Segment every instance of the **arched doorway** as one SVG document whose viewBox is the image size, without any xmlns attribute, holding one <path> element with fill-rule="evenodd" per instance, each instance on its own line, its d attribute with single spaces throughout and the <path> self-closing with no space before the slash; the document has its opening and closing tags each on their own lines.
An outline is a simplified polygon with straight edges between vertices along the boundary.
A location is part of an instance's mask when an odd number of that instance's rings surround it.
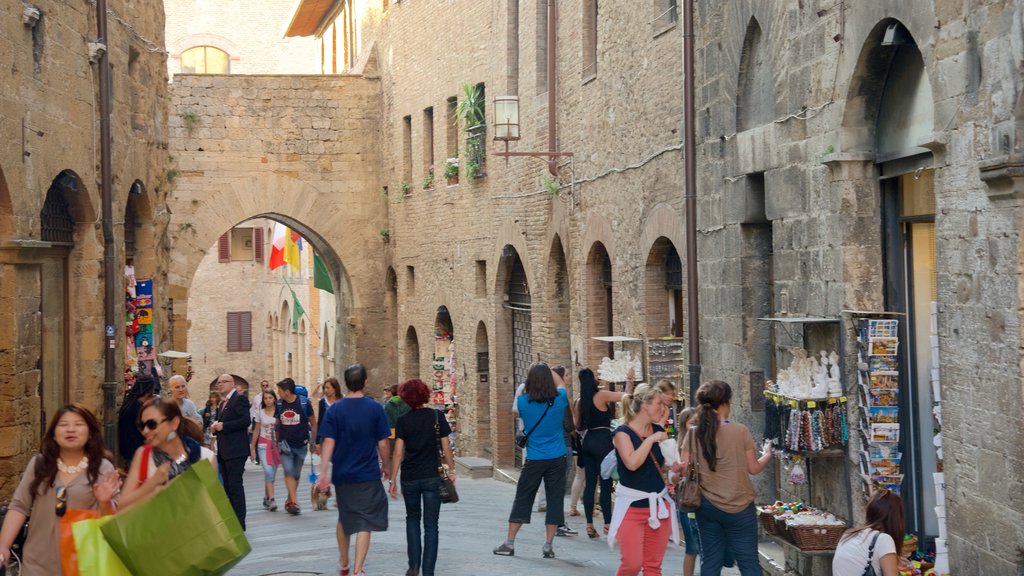
<svg viewBox="0 0 1024 576">
<path fill-rule="evenodd" d="M 683 290 L 683 274 L 681 260 L 673 243 L 665 237 L 659 237 L 650 250 L 645 267 L 644 298 L 645 334 L 648 338 L 669 337 L 682 337 L 684 333 L 683 313 L 685 309 L 685 300 Z"/>
<path fill-rule="evenodd" d="M 552 243 L 548 261 L 547 274 L 549 313 L 547 317 L 549 325 L 548 331 L 549 339 L 547 348 L 551 365 L 563 364 L 572 372 L 570 332 L 570 314 L 569 279 L 564 248 L 560 237 L 556 235 Z"/>
<path fill-rule="evenodd" d="M 461 418 L 459 414 L 458 385 L 456 375 L 456 350 L 454 336 L 454 326 L 448 309 L 444 304 L 437 308 L 434 326 L 434 336 L 431 369 L 431 403 L 434 408 L 446 412 L 452 429 L 457 435 L 460 431 L 459 426 Z"/>
<path fill-rule="evenodd" d="M 512 245 L 506 245 L 502 252 L 502 266 L 506 271 L 507 283 L 503 288 L 505 313 L 510 331 L 511 357 L 511 378 L 510 386 L 513 391 L 521 384 L 525 382 L 532 359 L 533 348 L 532 331 L 532 302 L 529 285 L 524 264 L 517 251 Z M 524 454 L 521 448 L 514 445 L 514 464 L 520 468 L 524 462 Z M 515 423 L 510 432 L 513 436 L 519 423 Z"/>
<path fill-rule="evenodd" d="M 403 373 L 400 379 L 416 378 L 420 378 L 420 351 L 417 333 L 413 326 L 408 326 L 405 337 L 404 356 Z"/>
<path fill-rule="evenodd" d="M 938 301 L 938 278 L 936 274 L 936 206 L 935 181 L 941 169 L 935 165 L 931 149 L 922 147 L 935 131 L 935 100 L 922 53 L 909 29 L 901 21 L 886 19 L 876 24 L 862 48 L 843 121 L 844 148 L 868 153 L 873 158 L 879 180 L 865 183 L 879 189 L 877 208 L 882 230 L 877 266 L 884 271 L 881 306 L 898 325 L 898 385 L 901 462 L 897 474 L 902 474 L 901 493 L 906 507 L 907 531 L 919 535 L 921 543 L 940 534 L 940 520 L 935 513 L 936 495 L 933 473 L 943 469 L 933 440 L 940 427 L 932 413 L 940 398 L 933 393 L 940 388 L 935 352 L 930 342 L 938 340 L 937 326 L 942 322 Z"/>
<path fill-rule="evenodd" d="M 41 289 L 40 308 L 42 320 L 40 377 L 41 427 L 45 427 L 50 416 L 71 398 L 69 373 L 70 337 L 71 332 L 69 295 L 69 257 L 74 247 L 75 218 L 73 212 L 79 195 L 84 193 L 79 177 L 70 170 L 63 170 L 52 182 L 48 189 L 40 215 L 40 239 L 50 245 L 50 256 L 42 260 L 40 273 Z"/>
<path fill-rule="evenodd" d="M 490 416 L 490 367 L 489 342 L 487 328 L 484 322 L 480 321 L 477 327 L 475 339 L 477 384 L 475 390 L 474 412 L 472 419 L 476 428 L 476 442 L 486 458 L 493 458 L 491 417 Z"/>
<path fill-rule="evenodd" d="M 593 337 L 613 335 L 613 298 L 612 269 L 610 257 L 603 243 L 595 242 L 592 246 L 586 261 L 587 319 L 587 366 L 596 371 L 603 357 L 614 357 L 613 343 L 594 340 Z"/>
</svg>

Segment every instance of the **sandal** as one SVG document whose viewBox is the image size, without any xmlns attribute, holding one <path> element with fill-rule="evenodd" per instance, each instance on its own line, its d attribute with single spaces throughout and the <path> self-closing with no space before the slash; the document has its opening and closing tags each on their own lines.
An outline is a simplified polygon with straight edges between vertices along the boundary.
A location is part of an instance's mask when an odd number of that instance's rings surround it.
<svg viewBox="0 0 1024 576">
<path fill-rule="evenodd" d="M 577 517 L 581 515 L 577 508 L 572 508 L 569 513 L 568 515 L 571 517 Z"/>
<path fill-rule="evenodd" d="M 350 570 L 349 566 L 345 565 L 341 565 L 340 568 L 340 576 L 349 576 L 350 572 Z"/>
<path fill-rule="evenodd" d="M 594 539 L 598 538 L 598 534 L 595 528 L 591 526 L 589 526 L 585 529 L 587 534 L 590 539 Z"/>
</svg>

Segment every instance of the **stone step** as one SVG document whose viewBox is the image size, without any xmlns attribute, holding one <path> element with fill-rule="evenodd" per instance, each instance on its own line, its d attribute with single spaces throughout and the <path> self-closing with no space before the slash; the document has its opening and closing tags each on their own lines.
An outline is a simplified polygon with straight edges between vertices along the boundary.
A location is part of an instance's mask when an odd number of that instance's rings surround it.
<svg viewBox="0 0 1024 576">
<path fill-rule="evenodd" d="M 456 457 L 455 460 L 457 475 L 474 479 L 487 478 L 492 478 L 493 474 L 493 466 L 490 460 L 478 457 Z"/>
</svg>

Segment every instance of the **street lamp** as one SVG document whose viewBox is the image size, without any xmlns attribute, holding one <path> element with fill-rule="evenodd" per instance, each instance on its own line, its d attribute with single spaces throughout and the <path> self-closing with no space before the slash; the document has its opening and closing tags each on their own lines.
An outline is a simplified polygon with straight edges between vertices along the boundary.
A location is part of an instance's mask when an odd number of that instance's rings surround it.
<svg viewBox="0 0 1024 576">
<path fill-rule="evenodd" d="M 520 139 L 519 122 L 518 96 L 499 96 L 494 99 L 495 120 L 494 118 L 494 140 L 499 141 L 515 141 Z"/>
</svg>

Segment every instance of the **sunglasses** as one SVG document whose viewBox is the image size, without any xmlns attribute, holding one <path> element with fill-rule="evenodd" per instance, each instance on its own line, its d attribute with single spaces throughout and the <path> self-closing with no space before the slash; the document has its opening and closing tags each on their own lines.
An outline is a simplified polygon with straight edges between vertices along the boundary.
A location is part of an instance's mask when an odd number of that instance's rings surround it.
<svg viewBox="0 0 1024 576">
<path fill-rule="evenodd" d="M 67 490 L 66 486 L 62 485 L 56 488 L 56 503 L 55 512 L 57 517 L 64 517 L 67 507 Z"/>
<path fill-rule="evenodd" d="M 140 430 L 145 429 L 154 430 L 162 423 L 167 419 L 158 421 L 154 419 L 150 419 L 143 422 L 140 422 L 138 426 Z"/>
</svg>

